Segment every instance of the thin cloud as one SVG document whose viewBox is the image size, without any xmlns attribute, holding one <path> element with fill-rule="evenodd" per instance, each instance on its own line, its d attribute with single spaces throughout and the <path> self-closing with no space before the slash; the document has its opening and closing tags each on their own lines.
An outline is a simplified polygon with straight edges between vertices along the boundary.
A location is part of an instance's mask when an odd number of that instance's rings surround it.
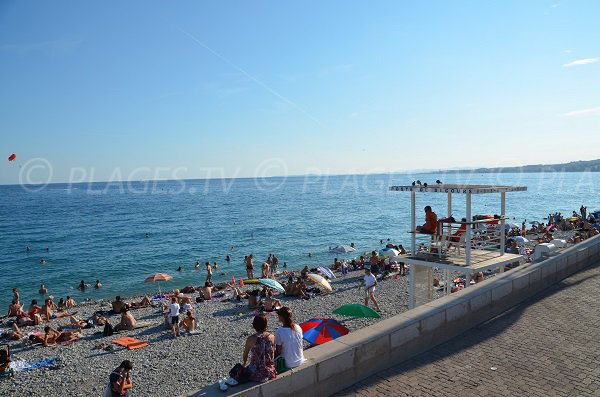
<svg viewBox="0 0 600 397">
<path fill-rule="evenodd" d="M 555 4 L 551 5 L 551 8 L 556 8 L 560 6 L 560 4 Z"/>
<path fill-rule="evenodd" d="M 561 114 L 563 115 L 561 116 L 568 117 L 576 117 L 600 114 L 600 107 L 593 107 L 595 108 L 590 108 L 573 111 Z"/>
<path fill-rule="evenodd" d="M 215 56 L 235 69 L 276 97 L 295 108 L 320 125 L 324 125 L 319 120 L 307 111 L 297 104 L 276 91 L 255 77 L 253 76 L 237 65 L 217 52 L 190 33 L 178 27 L 178 30 L 190 38 Z"/>
<path fill-rule="evenodd" d="M 586 59 L 582 59 L 571 62 L 563 65 L 565 67 L 571 67 L 575 66 L 586 65 L 596 63 L 600 61 L 600 58 L 584 58 Z"/>
</svg>

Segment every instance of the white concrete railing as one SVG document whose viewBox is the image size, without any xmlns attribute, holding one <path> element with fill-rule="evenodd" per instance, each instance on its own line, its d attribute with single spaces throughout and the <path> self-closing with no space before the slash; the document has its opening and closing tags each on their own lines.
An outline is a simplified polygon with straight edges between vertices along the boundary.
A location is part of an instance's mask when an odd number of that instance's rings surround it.
<svg viewBox="0 0 600 397">
<path fill-rule="evenodd" d="M 263 397 L 294 396 L 328 396 L 380 371 L 403 362 L 442 343 L 499 314 L 572 274 L 600 260 L 600 235 L 576 245 L 545 261 L 518 268 L 496 276 L 481 283 L 403 313 L 306 351 L 307 362 L 298 368 L 278 376 L 275 380 L 262 384 L 251 384 L 232 388 L 225 394 L 214 385 L 184 395 L 193 397 L 218 395 Z"/>
</svg>

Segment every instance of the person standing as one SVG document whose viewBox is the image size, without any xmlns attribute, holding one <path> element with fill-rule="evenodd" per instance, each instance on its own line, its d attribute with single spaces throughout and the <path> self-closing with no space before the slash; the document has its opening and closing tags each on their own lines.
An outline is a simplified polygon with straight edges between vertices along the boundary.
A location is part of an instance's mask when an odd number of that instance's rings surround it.
<svg viewBox="0 0 600 397">
<path fill-rule="evenodd" d="M 366 268 L 364 277 L 363 281 L 363 285 L 365 289 L 365 293 L 364 306 L 368 306 L 369 298 L 373 302 L 378 312 L 382 312 L 380 308 L 377 301 L 374 296 L 375 288 L 377 285 L 377 281 L 374 275 L 372 274 L 371 269 Z"/>
<path fill-rule="evenodd" d="M 208 282 L 212 282 L 212 267 L 210 263 L 210 262 L 207 261 L 205 264 L 207 272 L 207 276 L 205 281 Z"/>
<path fill-rule="evenodd" d="M 107 387 L 105 392 L 104 397 L 127 397 L 129 391 L 133 386 L 133 384 L 130 376 L 130 372 L 132 369 L 132 363 L 128 360 L 124 360 L 118 367 L 114 369 L 109 378 L 109 383 Z"/>
<path fill-rule="evenodd" d="M 176 337 L 180 336 L 179 320 L 179 316 L 180 306 L 177 302 L 177 298 L 173 296 L 172 301 L 172 303 L 168 306 L 171 318 L 171 324 L 173 335 Z"/>
<path fill-rule="evenodd" d="M 248 256 L 247 257 L 246 255 L 244 260 L 246 265 L 247 275 L 248 279 L 254 279 L 252 254 Z"/>
</svg>

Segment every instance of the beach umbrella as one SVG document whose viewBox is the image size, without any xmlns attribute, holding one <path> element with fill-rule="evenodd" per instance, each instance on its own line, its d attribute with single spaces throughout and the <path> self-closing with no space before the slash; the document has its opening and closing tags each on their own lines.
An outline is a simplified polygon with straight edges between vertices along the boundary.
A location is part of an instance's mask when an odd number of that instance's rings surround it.
<svg viewBox="0 0 600 397">
<path fill-rule="evenodd" d="M 385 248 L 380 250 L 379 251 L 379 256 L 384 257 L 394 257 L 399 255 L 401 253 L 397 250 L 392 248 Z"/>
<path fill-rule="evenodd" d="M 303 339 L 313 345 L 317 345 L 328 342 L 341 336 L 348 334 L 349 330 L 334 319 L 314 318 L 299 325 L 303 332 Z"/>
<path fill-rule="evenodd" d="M 339 245 L 333 248 L 330 247 L 329 250 L 332 252 L 339 253 L 343 253 L 352 252 L 356 251 L 356 249 L 350 246 L 346 245 Z"/>
<path fill-rule="evenodd" d="M 315 274 L 310 273 L 306 276 L 314 282 L 320 285 L 327 290 L 331 292 L 333 290 L 328 280 L 326 280 L 323 276 L 316 274 Z"/>
<path fill-rule="evenodd" d="M 156 273 L 147 277 L 144 281 L 146 283 L 152 283 L 171 280 L 173 278 L 171 275 L 164 273 Z M 162 294 L 160 288 L 160 284 L 159 286 L 159 294 L 163 295 Z"/>
<path fill-rule="evenodd" d="M 259 283 L 268 287 L 276 290 L 280 292 L 285 292 L 285 290 L 283 286 L 277 281 L 272 279 L 262 278 L 257 280 Z"/>
<path fill-rule="evenodd" d="M 317 270 L 319 271 L 327 277 L 331 279 L 336 278 L 334 274 L 331 270 L 324 267 L 318 267 Z"/>
<path fill-rule="evenodd" d="M 374 310 L 367 306 L 359 304 L 347 304 L 334 309 L 333 313 L 346 316 L 357 317 L 366 317 L 379 318 L 382 316 Z"/>
</svg>

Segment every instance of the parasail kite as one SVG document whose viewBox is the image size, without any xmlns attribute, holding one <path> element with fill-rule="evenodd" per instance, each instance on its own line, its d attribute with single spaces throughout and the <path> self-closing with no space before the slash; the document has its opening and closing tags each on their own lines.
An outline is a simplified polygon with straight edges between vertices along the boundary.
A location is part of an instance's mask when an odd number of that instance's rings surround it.
<svg viewBox="0 0 600 397">
<path fill-rule="evenodd" d="M 12 154 L 8 157 L 8 161 L 14 161 L 16 158 L 17 157 L 16 154 L 12 153 L 14 154 Z"/>
</svg>

